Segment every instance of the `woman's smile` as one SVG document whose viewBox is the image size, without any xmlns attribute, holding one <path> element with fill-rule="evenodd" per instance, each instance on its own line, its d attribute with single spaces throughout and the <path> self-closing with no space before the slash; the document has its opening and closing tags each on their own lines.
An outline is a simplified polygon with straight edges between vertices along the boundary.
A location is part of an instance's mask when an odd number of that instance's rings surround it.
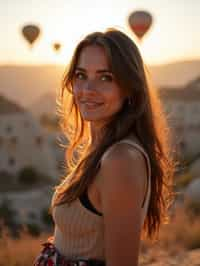
<svg viewBox="0 0 200 266">
<path fill-rule="evenodd" d="M 89 109 L 93 109 L 101 106 L 104 104 L 101 102 L 87 101 L 83 101 L 85 100 L 79 102 L 85 107 Z"/>
</svg>

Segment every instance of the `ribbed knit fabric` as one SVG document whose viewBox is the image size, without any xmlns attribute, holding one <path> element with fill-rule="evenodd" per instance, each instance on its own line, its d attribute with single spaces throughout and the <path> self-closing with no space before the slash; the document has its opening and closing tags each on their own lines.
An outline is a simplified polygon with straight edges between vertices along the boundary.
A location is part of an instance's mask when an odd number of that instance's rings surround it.
<svg viewBox="0 0 200 266">
<path fill-rule="evenodd" d="M 87 259 L 91 258 L 96 259 L 105 260 L 104 243 L 104 235 L 103 216 L 100 216 L 92 212 L 84 207 L 78 198 L 70 204 L 67 203 L 54 207 L 53 212 L 53 217 L 55 225 L 54 238 L 54 243 L 57 249 L 65 256 L 70 259 Z M 127 143 L 133 146 L 137 149 L 140 150 L 146 159 L 148 171 L 148 189 L 146 195 L 145 201 L 142 209 L 142 213 L 141 226 L 143 226 L 144 220 L 146 216 L 149 203 L 150 194 L 151 190 L 151 170 L 149 158 L 147 154 L 141 146 L 131 140 L 124 139 L 119 143 L 123 142 Z"/>
</svg>

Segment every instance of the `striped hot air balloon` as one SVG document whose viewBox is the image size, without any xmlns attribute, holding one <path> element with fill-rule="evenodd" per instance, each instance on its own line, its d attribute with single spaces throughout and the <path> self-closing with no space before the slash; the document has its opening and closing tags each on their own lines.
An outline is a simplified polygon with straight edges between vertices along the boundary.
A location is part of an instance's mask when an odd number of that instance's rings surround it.
<svg viewBox="0 0 200 266">
<path fill-rule="evenodd" d="M 142 39 L 145 34 L 150 28 L 152 24 L 153 19 L 151 14 L 150 13 L 146 11 L 139 10 L 131 13 L 128 18 L 128 22 L 130 27 L 135 34 L 138 38 L 140 40 Z"/>
</svg>

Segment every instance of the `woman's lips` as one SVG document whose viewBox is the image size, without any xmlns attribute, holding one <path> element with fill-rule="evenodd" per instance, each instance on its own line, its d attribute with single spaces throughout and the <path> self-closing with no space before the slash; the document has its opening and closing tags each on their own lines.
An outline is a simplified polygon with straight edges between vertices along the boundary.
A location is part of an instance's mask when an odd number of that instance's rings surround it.
<svg viewBox="0 0 200 266">
<path fill-rule="evenodd" d="M 84 105 L 88 108 L 93 108 L 98 107 L 102 105 L 103 105 L 103 103 L 91 102 L 85 101 L 80 103 Z"/>
</svg>

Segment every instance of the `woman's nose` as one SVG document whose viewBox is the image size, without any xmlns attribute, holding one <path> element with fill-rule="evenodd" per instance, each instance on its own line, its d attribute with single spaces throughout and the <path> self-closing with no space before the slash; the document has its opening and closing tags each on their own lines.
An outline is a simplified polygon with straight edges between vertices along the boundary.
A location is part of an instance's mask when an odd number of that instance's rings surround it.
<svg viewBox="0 0 200 266">
<path fill-rule="evenodd" d="M 83 89 L 87 91 L 95 91 L 96 89 L 96 84 L 94 80 L 86 80 L 83 85 L 82 88 Z"/>
</svg>

